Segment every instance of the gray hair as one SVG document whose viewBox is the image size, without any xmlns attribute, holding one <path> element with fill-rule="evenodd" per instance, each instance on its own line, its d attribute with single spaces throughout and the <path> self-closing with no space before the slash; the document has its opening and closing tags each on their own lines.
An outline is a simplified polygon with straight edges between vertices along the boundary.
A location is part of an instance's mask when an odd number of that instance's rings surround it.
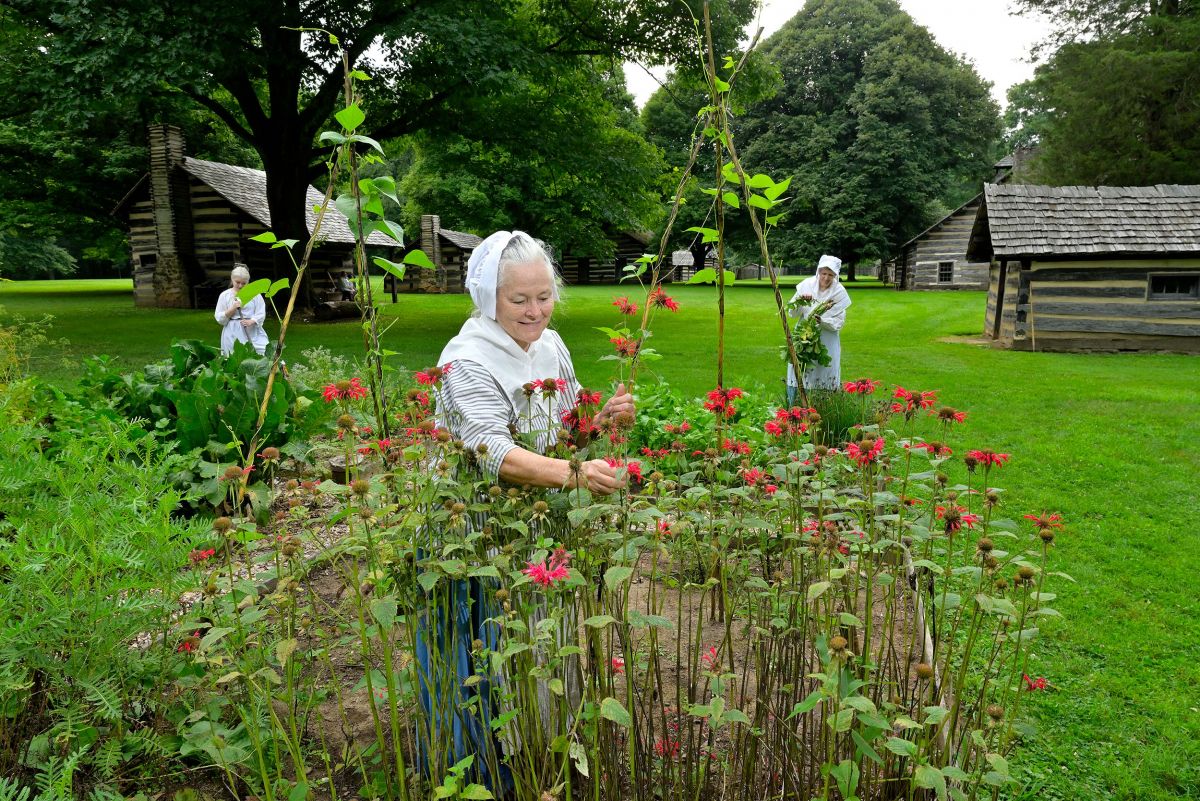
<svg viewBox="0 0 1200 801">
<path fill-rule="evenodd" d="M 556 269 L 552 258 L 545 244 L 522 232 L 517 232 L 509 241 L 501 253 L 498 266 L 497 289 L 504 285 L 507 271 L 512 267 L 538 261 L 544 265 L 552 284 L 554 300 L 559 300 L 562 281 Z"/>
<path fill-rule="evenodd" d="M 238 277 L 244 278 L 248 283 L 250 279 L 250 275 L 247 265 L 240 263 L 236 263 L 231 272 L 230 279 L 231 281 Z"/>
</svg>

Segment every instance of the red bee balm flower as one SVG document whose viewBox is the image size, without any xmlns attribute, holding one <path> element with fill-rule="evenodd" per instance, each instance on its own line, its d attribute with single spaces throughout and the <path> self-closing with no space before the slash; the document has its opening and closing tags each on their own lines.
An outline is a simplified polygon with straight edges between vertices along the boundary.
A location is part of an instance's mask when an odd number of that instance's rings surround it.
<svg viewBox="0 0 1200 801">
<path fill-rule="evenodd" d="M 632 315 L 636 313 L 638 308 L 636 304 L 630 302 L 628 297 L 618 297 L 613 300 L 611 305 L 616 306 L 622 315 Z"/>
<path fill-rule="evenodd" d="M 527 568 L 522 572 L 531 578 L 533 582 L 544 587 L 549 587 L 569 577 L 569 571 L 567 566 L 572 555 L 560 548 L 550 557 L 549 564 L 544 560 L 538 563 L 529 562 Z"/>
<path fill-rule="evenodd" d="M 356 377 L 348 380 L 344 380 L 325 386 L 323 392 L 323 398 L 327 403 L 339 400 L 351 400 L 365 398 L 370 390 L 361 384 L 361 379 Z"/>
<path fill-rule="evenodd" d="M 862 447 L 867 441 L 863 443 L 851 443 L 847 446 L 846 453 L 851 460 L 857 463 L 860 467 L 864 467 L 869 464 L 875 462 L 883 451 L 885 440 L 880 437 L 870 442 L 869 447 Z"/>
<path fill-rule="evenodd" d="M 620 675 L 625 673 L 625 661 L 619 657 L 613 657 L 611 660 L 611 664 L 614 674 Z"/>
<path fill-rule="evenodd" d="M 736 413 L 736 409 L 730 402 L 744 396 L 743 390 L 737 387 L 725 388 L 718 387 L 707 394 L 707 399 L 704 404 L 704 408 L 716 414 L 722 414 L 727 417 L 731 417 Z"/>
<path fill-rule="evenodd" d="M 872 394 L 882 382 L 866 378 L 862 378 L 854 381 L 844 383 L 844 389 L 847 393 L 854 394 Z"/>
<path fill-rule="evenodd" d="M 665 308 L 672 312 L 676 312 L 680 309 L 678 303 L 672 298 L 665 294 L 661 287 L 657 287 L 648 295 L 647 300 L 648 304 L 658 308 Z"/>
<path fill-rule="evenodd" d="M 633 358 L 638 352 L 640 345 L 638 340 L 625 337 L 618 337 L 610 340 L 619 356 L 626 358 Z"/>
<path fill-rule="evenodd" d="M 713 646 L 708 648 L 706 652 L 702 655 L 702 659 L 705 668 L 711 671 L 715 671 L 719 665 L 720 661 L 716 646 Z"/>
<path fill-rule="evenodd" d="M 605 461 L 610 467 L 617 468 L 625 468 L 628 476 L 635 481 L 641 483 L 643 479 L 640 462 L 633 460 L 626 461 L 618 458 L 610 457 L 605 457 Z"/>
<path fill-rule="evenodd" d="M 1026 519 L 1033 521 L 1034 526 L 1039 529 L 1047 529 L 1054 528 L 1061 529 L 1065 527 L 1061 520 L 1061 515 L 1056 513 L 1050 514 L 1043 512 L 1042 515 L 1028 514 L 1022 516 Z"/>
<path fill-rule="evenodd" d="M 1011 458 L 1010 454 L 998 453 L 985 449 L 983 450 L 974 450 L 968 451 L 967 456 L 972 458 L 979 464 L 984 466 L 985 468 L 994 466 L 999 467 L 1007 463 Z"/>
<path fill-rule="evenodd" d="M 1049 685 L 1047 679 L 1043 677 L 1039 677 L 1035 679 L 1031 678 L 1028 674 L 1024 674 L 1023 678 L 1026 684 L 1026 689 L 1029 691 L 1040 691 L 1048 689 Z"/>
</svg>

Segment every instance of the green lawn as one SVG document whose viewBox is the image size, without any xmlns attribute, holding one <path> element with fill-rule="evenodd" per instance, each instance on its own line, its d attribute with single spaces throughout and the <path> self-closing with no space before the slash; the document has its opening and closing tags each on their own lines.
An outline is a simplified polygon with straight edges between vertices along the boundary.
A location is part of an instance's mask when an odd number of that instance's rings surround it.
<svg viewBox="0 0 1200 801">
<path fill-rule="evenodd" d="M 1078 580 L 1053 587 L 1066 620 L 1045 626 L 1030 664 L 1031 674 L 1047 676 L 1055 690 L 1028 698 L 1041 729 L 1016 760 L 1026 783 L 1020 797 L 1030 799 L 1156 799 L 1200 797 L 1200 614 L 1194 595 L 1200 550 L 1200 359 L 1178 355 L 1034 354 L 999 351 L 962 341 L 982 330 L 983 293 L 896 293 L 866 282 L 849 288 L 854 302 L 843 337 L 843 377 L 870 376 L 915 389 L 938 389 L 946 402 L 969 411 L 965 444 L 1012 453 L 1013 461 L 997 475 L 1013 511 L 1061 511 L 1069 525 L 1058 541 L 1054 565 Z M 134 310 L 128 281 L 57 281 L 0 284 L 0 303 L 10 315 L 55 314 L 55 335 L 70 341 L 39 355 L 33 369 L 44 377 L 69 382 L 87 355 L 109 352 L 131 367 L 162 357 L 172 338 L 200 337 L 216 344 L 219 331 L 209 312 Z M 667 358 L 656 365 L 662 378 L 689 392 L 699 393 L 714 386 L 715 304 L 712 288 L 680 287 L 672 291 L 684 308 L 676 315 L 660 314 L 652 344 Z M 731 289 L 727 303 L 727 383 L 778 384 L 783 369 L 776 353 L 780 335 L 769 288 L 748 286 Z M 382 315 L 391 324 L 386 343 L 410 369 L 431 365 L 468 310 L 468 298 L 403 296 L 395 307 L 385 303 Z M 593 326 L 615 324 L 611 287 L 572 288 L 555 317 L 584 382 L 599 387 L 607 381 L 612 363 L 597 361 L 610 347 Z M 297 325 L 289 335 L 289 359 L 318 342 L 350 356 L 361 351 L 361 335 L 356 323 Z"/>
</svg>

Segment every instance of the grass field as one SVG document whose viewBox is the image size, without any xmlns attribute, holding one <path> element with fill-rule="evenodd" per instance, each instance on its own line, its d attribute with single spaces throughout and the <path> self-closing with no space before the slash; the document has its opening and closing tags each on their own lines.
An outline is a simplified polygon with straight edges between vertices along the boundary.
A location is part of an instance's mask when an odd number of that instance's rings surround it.
<svg viewBox="0 0 1200 801">
<path fill-rule="evenodd" d="M 1200 797 L 1200 608 L 1195 599 L 1200 550 L 1200 359 L 1181 355 L 1012 353 L 971 343 L 982 327 L 983 293 L 895 293 L 866 282 L 849 288 L 854 302 L 843 337 L 843 378 L 873 377 L 914 389 L 937 389 L 946 403 L 969 410 L 965 445 L 1012 453 L 1013 461 L 997 475 L 1011 513 L 1060 510 L 1069 525 L 1058 541 L 1054 565 L 1078 581 L 1055 586 L 1064 620 L 1045 625 L 1029 670 L 1048 679 L 1054 690 L 1029 696 L 1028 707 L 1038 719 L 1039 734 L 1027 742 L 1017 760 L 1023 782 L 1022 799 L 1159 799 Z M 162 357 L 172 338 L 198 337 L 216 344 L 219 330 L 209 311 L 134 310 L 128 281 L 57 281 L 0 284 L 0 304 L 9 316 L 55 314 L 54 335 L 70 341 L 37 356 L 33 371 L 54 381 L 71 382 L 83 357 L 106 352 L 132 368 Z M 712 288 L 680 287 L 672 292 L 684 307 L 678 315 L 660 315 L 652 345 L 667 358 L 656 364 L 660 378 L 694 394 L 714 386 L 715 306 Z M 727 383 L 780 386 L 779 331 L 770 291 L 759 285 L 732 288 L 727 303 Z M 443 344 L 457 329 L 470 306 L 467 297 L 401 297 L 399 305 L 384 304 L 381 316 L 392 325 L 384 344 L 410 369 L 433 365 Z M 610 346 L 593 327 L 615 323 L 611 287 L 572 288 L 555 318 L 585 384 L 604 385 L 612 363 L 596 361 Z M 289 358 L 318 343 L 350 356 L 362 351 L 357 323 L 297 325 L 289 335 Z"/>
</svg>

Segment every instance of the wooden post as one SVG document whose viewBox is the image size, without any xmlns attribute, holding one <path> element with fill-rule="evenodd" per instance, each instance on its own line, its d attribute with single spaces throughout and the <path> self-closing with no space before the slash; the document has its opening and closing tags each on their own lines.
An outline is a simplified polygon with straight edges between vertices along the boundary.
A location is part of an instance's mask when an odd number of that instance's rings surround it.
<svg viewBox="0 0 1200 801">
<path fill-rule="evenodd" d="M 1003 310 L 1003 301 L 1006 293 L 1007 271 L 1008 260 L 1002 258 L 1000 261 L 997 290 L 997 294 L 994 315 L 991 338 L 995 340 L 999 339 Z"/>
</svg>

